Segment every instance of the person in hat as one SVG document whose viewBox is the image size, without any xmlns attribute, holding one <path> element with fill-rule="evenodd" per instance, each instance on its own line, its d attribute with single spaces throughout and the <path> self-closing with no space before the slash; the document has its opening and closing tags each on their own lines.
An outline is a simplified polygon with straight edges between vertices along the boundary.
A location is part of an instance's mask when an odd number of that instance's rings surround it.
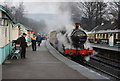
<svg viewBox="0 0 120 81">
<path fill-rule="evenodd" d="M 25 37 L 28 35 L 25 33 L 23 33 L 21 37 L 17 39 L 17 43 L 20 44 L 21 50 L 21 58 L 26 58 L 26 51 L 27 43 Z"/>
<path fill-rule="evenodd" d="M 34 51 L 36 51 L 36 45 L 37 39 L 36 41 L 36 37 L 35 33 L 31 39 L 32 45 L 33 52 Z"/>
</svg>

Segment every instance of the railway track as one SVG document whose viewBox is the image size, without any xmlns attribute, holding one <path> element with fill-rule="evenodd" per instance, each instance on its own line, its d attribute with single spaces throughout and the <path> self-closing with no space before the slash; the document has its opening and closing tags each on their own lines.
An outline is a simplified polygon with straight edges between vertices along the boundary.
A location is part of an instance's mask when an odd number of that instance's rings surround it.
<svg viewBox="0 0 120 81">
<path fill-rule="evenodd" d="M 102 57 L 98 56 L 95 56 L 91 58 L 95 60 L 96 60 L 110 66 L 115 68 L 119 70 L 120 70 L 120 62 L 112 60 Z"/>
<path fill-rule="evenodd" d="M 97 55 L 96 56 L 96 57 L 108 60 L 112 62 L 114 62 L 120 64 L 120 61 L 119 56 L 115 56 L 118 57 L 114 59 L 110 58 L 106 57 L 108 56 L 103 56 L 99 54 Z"/>
<path fill-rule="evenodd" d="M 85 64 L 83 65 L 91 67 L 99 71 L 108 75 L 109 76 L 111 76 L 110 79 L 119 80 L 120 80 L 120 68 L 118 63 L 114 62 L 111 62 L 110 64 L 110 60 L 103 59 L 99 57 L 94 57 L 96 56 L 92 57 L 90 61 L 88 62 L 84 62 Z M 116 64 L 116 65 L 115 66 L 115 64 Z"/>
<path fill-rule="evenodd" d="M 116 79 L 116 81 L 120 80 L 120 62 L 113 61 L 113 60 L 98 56 L 95 56 L 91 57 L 91 58 L 89 62 L 83 62 L 79 60 L 74 59 L 76 60 L 72 59 L 70 60 L 72 60 L 80 64 L 82 64 L 82 65 L 94 70 L 95 71 L 99 72 L 101 74 L 105 75 L 111 79 L 109 80 L 115 81 Z M 69 56 L 68 59 L 70 59 L 70 58 Z M 61 53 L 63 55 L 60 51 L 59 53 Z"/>
<path fill-rule="evenodd" d="M 104 75 L 110 78 L 110 80 L 116 81 L 115 80 L 117 81 L 120 80 L 120 63 L 115 61 L 113 61 L 109 59 L 107 59 L 102 57 L 95 56 L 91 57 L 91 58 L 89 62 L 84 62 L 74 59 L 76 60 L 72 59 L 72 60 L 82 65 L 94 70 L 95 71 L 99 72 L 99 73 Z M 68 59 L 70 59 L 69 57 Z"/>
<path fill-rule="evenodd" d="M 95 56 L 91 57 L 91 58 L 89 62 L 84 62 L 74 59 L 76 60 L 72 59 L 72 60 L 82 65 L 94 70 L 95 71 L 99 72 L 99 73 L 104 75 L 110 78 L 110 80 L 116 81 L 115 80 L 117 81 L 120 80 L 120 63 L 115 61 L 113 61 L 109 59 L 104 58 L 96 56 Z M 69 60 L 70 58 L 69 56 L 69 58 L 67 57 Z"/>
</svg>

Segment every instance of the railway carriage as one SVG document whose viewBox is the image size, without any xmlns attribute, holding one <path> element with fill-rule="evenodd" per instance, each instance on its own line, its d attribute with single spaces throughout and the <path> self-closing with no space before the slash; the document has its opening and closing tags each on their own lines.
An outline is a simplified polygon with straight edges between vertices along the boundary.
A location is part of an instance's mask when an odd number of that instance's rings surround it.
<svg viewBox="0 0 120 81">
<path fill-rule="evenodd" d="M 55 44 L 58 44 L 57 36 L 57 32 L 56 31 L 52 31 L 49 35 L 49 40 L 51 45 L 55 47 L 57 50 L 57 45 Z"/>
<path fill-rule="evenodd" d="M 117 28 L 117 26 L 111 24 L 110 26 L 109 24 L 109 28 L 104 29 L 106 28 L 103 26 L 102 27 L 100 26 L 101 29 L 97 28 L 100 30 L 97 30 L 97 29 L 92 32 L 89 32 L 88 34 L 88 38 L 90 42 L 91 43 L 104 44 L 108 45 L 109 46 L 115 46 L 120 47 L 120 29 Z"/>
</svg>

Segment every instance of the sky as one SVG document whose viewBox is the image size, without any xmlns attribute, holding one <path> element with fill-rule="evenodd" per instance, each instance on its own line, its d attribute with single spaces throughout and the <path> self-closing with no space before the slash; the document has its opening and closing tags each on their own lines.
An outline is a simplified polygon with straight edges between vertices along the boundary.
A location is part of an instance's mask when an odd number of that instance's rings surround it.
<svg viewBox="0 0 120 81">
<path fill-rule="evenodd" d="M 118 0 L 0 0 L 1 2 L 8 1 L 12 1 L 16 2 L 20 1 L 29 2 L 72 2 L 85 1 L 89 2 L 100 1 L 104 1 L 108 2 L 115 1 L 120 1 Z"/>
<path fill-rule="evenodd" d="M 0 4 L 3 4 L 5 2 L 9 2 L 9 4 L 17 6 L 19 2 L 22 2 L 20 1 L 24 2 L 25 12 L 23 13 L 36 14 L 34 13 L 39 14 L 39 13 L 42 14 L 48 14 L 46 13 L 51 14 L 56 14 L 56 13 L 58 9 L 58 7 L 56 3 L 54 5 L 54 2 L 73 2 L 84 1 L 88 1 L 86 2 L 91 1 L 98 1 L 96 0 L 0 0 Z M 120 1 L 118 0 L 97 0 L 100 1 Z"/>
<path fill-rule="evenodd" d="M 50 2 L 51 0 L 50 1 L 46 0 L 38 0 L 40 1 L 36 0 L 28 0 L 30 1 L 26 0 L 2 0 L 3 1 L 0 0 L 0 3 L 3 4 L 4 4 L 5 1 L 8 2 L 9 1 L 9 4 L 16 6 L 18 6 L 20 1 L 23 1 L 24 8 L 24 10 L 25 8 L 24 13 L 33 14 L 56 14 L 57 10 L 58 10 L 58 6 L 56 5 L 59 5 L 55 3 L 57 2 L 54 2 L 54 0 L 53 1 L 53 2 Z"/>
<path fill-rule="evenodd" d="M 24 2 L 25 8 L 25 13 L 29 13 L 33 14 L 37 13 L 38 14 L 58 14 L 56 13 L 58 9 L 57 3 L 47 2 L 26 2 L 25 4 Z"/>
<path fill-rule="evenodd" d="M 18 6 L 21 1 L 23 2 L 24 7 L 25 11 L 24 9 L 25 16 L 26 16 L 40 22 L 42 19 L 45 22 L 48 27 L 47 28 L 48 30 L 56 28 L 56 26 L 59 27 L 57 26 L 61 27 L 65 26 L 66 27 L 70 27 L 65 25 L 69 25 L 67 24 L 71 25 L 73 22 L 71 20 L 71 12 L 70 14 L 69 8 L 66 8 L 70 6 L 65 6 L 65 8 L 63 9 L 68 9 L 68 10 L 60 10 L 61 3 L 58 2 L 73 2 L 84 1 L 88 1 L 86 2 L 91 1 L 97 1 L 95 0 L 0 0 L 0 4 L 3 4 L 5 2 L 9 2 L 9 6 L 10 5 Z M 105 1 L 120 1 L 118 0 L 104 0 Z M 103 0 L 99 0 L 99 1 L 103 1 Z M 62 5 L 64 5 L 63 3 Z"/>
</svg>

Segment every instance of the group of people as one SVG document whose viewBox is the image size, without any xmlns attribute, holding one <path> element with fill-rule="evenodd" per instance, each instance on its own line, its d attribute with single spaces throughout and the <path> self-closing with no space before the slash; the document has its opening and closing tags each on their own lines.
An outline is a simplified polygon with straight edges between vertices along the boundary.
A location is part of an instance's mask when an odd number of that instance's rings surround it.
<svg viewBox="0 0 120 81">
<path fill-rule="evenodd" d="M 32 45 L 33 52 L 34 51 L 36 51 L 36 44 L 37 42 L 39 47 L 40 46 L 42 39 L 41 35 L 39 33 L 38 36 L 35 35 L 35 33 L 31 39 Z"/>
<path fill-rule="evenodd" d="M 28 47 L 27 44 L 25 37 L 28 35 L 24 33 L 23 34 L 20 38 L 17 39 L 17 43 L 20 44 L 21 50 L 21 58 L 24 58 L 25 60 L 26 56 L 26 47 Z M 36 37 L 35 33 L 31 39 L 32 45 L 32 50 L 35 51 L 36 51 L 37 47 L 36 49 L 36 43 L 37 45 L 37 42 L 39 47 L 42 41 L 42 38 L 40 34 L 39 33 Z"/>
</svg>

